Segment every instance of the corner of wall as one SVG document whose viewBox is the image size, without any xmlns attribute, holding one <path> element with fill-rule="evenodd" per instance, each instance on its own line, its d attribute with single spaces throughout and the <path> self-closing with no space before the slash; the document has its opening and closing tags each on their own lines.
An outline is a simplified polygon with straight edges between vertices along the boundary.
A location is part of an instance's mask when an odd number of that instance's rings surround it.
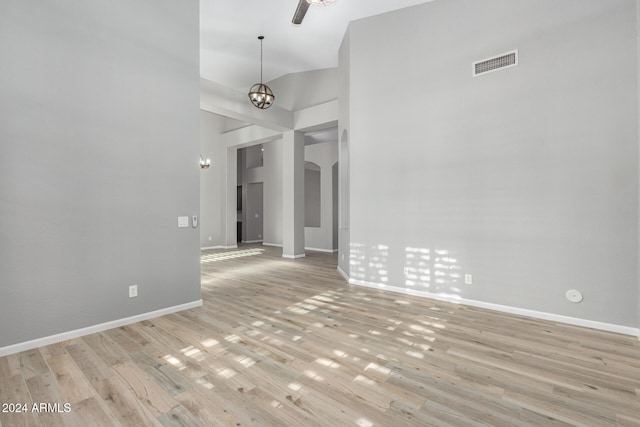
<svg viewBox="0 0 640 427">
<path fill-rule="evenodd" d="M 637 46 L 636 59 L 637 63 L 636 70 L 636 102 L 638 126 L 637 140 L 639 149 L 638 150 L 638 186 L 636 190 L 636 196 L 638 199 L 637 213 L 638 223 L 638 234 L 636 242 L 637 275 L 636 280 L 638 288 L 637 291 L 638 306 L 637 313 L 637 324 L 639 329 L 638 336 L 640 341 L 640 0 L 636 0 L 636 48 Z"/>
</svg>

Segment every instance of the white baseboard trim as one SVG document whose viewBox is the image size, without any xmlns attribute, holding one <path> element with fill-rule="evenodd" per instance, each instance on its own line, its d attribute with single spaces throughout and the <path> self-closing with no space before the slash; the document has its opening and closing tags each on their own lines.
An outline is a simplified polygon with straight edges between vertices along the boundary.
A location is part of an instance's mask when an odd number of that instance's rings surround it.
<svg viewBox="0 0 640 427">
<path fill-rule="evenodd" d="M 221 245 L 215 245 L 217 246 L 213 246 L 201 247 L 200 249 L 201 251 L 205 250 L 218 249 L 224 249 L 225 247 Z"/>
<path fill-rule="evenodd" d="M 273 243 L 271 243 L 263 242 L 263 246 L 281 247 L 283 247 L 283 244 Z"/>
<path fill-rule="evenodd" d="M 350 283 L 350 279 L 344 270 L 338 265 L 337 268 L 337 270 L 342 277 L 349 283 Z"/>
<path fill-rule="evenodd" d="M 264 241 L 262 240 L 249 240 L 245 241 L 242 241 L 242 243 L 248 244 L 257 243 L 261 243 Z"/>
<path fill-rule="evenodd" d="M 640 340 L 640 328 L 636 328 L 596 321 L 545 312 L 497 304 L 447 295 L 436 294 L 428 292 L 414 290 L 382 284 L 368 282 L 355 279 L 348 279 L 349 284 L 357 285 L 385 291 L 395 292 L 415 296 L 422 297 L 492 310 L 517 315 L 535 318 L 561 323 L 618 333 L 626 335 L 636 336 Z"/>
<path fill-rule="evenodd" d="M 32 340 L 3 347 L 0 347 L 0 357 L 63 341 L 115 328 L 181 311 L 204 305 L 202 299 L 195 301 L 165 308 L 133 316 L 74 330 Z"/>
<path fill-rule="evenodd" d="M 318 248 L 308 247 L 303 248 L 306 250 L 320 252 L 329 253 L 333 253 L 338 251 L 337 250 L 329 249 Z"/>
<path fill-rule="evenodd" d="M 236 245 L 232 245 L 228 246 L 221 246 L 222 249 L 236 249 L 239 247 Z"/>
<path fill-rule="evenodd" d="M 283 254 L 282 256 L 283 258 L 292 259 L 296 259 L 303 258 L 307 255 L 303 254 L 301 254 L 293 255 Z"/>
</svg>

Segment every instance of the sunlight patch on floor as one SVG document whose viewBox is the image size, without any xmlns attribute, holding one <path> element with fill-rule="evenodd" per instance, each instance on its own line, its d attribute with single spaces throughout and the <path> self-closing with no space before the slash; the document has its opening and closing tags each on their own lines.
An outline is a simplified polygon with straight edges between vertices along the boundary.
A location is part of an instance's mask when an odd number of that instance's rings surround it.
<svg viewBox="0 0 640 427">
<path fill-rule="evenodd" d="M 339 364 L 329 359 L 323 358 L 317 358 L 315 362 L 322 365 L 330 368 L 335 369 L 339 368 L 340 366 Z"/>
<path fill-rule="evenodd" d="M 408 356 L 413 357 L 418 359 L 422 359 L 424 358 L 424 354 L 420 352 L 407 350 L 406 353 Z"/>
<path fill-rule="evenodd" d="M 224 368 L 222 369 L 221 369 L 216 373 L 220 376 L 226 379 L 227 379 L 231 378 L 237 374 L 238 373 L 234 370 L 230 368 Z"/>
<path fill-rule="evenodd" d="M 200 351 L 200 350 L 194 347 L 190 346 L 182 351 L 185 356 L 189 357 L 193 357 L 201 352 Z"/>
<path fill-rule="evenodd" d="M 343 358 L 348 357 L 348 354 L 346 352 L 339 350 L 333 350 L 333 353 L 338 357 Z"/>
<path fill-rule="evenodd" d="M 411 329 L 418 332 L 432 334 L 434 333 L 434 331 L 423 326 L 413 324 L 409 326 L 410 328 Z"/>
<path fill-rule="evenodd" d="M 225 337 L 225 340 L 229 342 L 236 343 L 240 342 L 241 338 L 234 334 L 232 335 L 228 335 L 230 336 Z"/>
<path fill-rule="evenodd" d="M 214 388 L 214 385 L 211 383 L 201 378 L 195 380 L 196 384 L 202 387 L 207 390 L 210 390 Z"/>
<path fill-rule="evenodd" d="M 255 248 L 251 249 L 234 250 L 226 252 L 218 253 L 205 253 L 201 255 L 201 264 L 214 262 L 236 258 L 250 256 L 261 255 L 266 249 Z"/>
<path fill-rule="evenodd" d="M 288 384 L 288 388 L 294 391 L 299 391 L 302 389 L 302 385 L 301 385 L 297 383 L 291 382 L 293 383 Z"/>
<path fill-rule="evenodd" d="M 165 358 L 164 359 L 173 366 L 177 367 L 180 370 L 184 370 L 185 366 L 180 360 L 175 357 L 171 355 L 167 355 L 163 357 Z"/>
<path fill-rule="evenodd" d="M 317 373 L 314 371 L 308 370 L 303 371 L 304 375 L 316 381 L 323 382 L 324 382 L 325 379 Z"/>
<path fill-rule="evenodd" d="M 282 407 L 282 404 L 279 402 L 275 400 L 274 399 L 271 403 L 271 405 L 272 407 L 277 409 L 278 408 Z"/>
<path fill-rule="evenodd" d="M 375 363 L 372 362 L 368 364 L 369 365 L 365 368 L 365 372 L 367 370 L 372 370 L 377 372 L 385 376 L 390 374 L 391 373 L 391 369 L 381 366 Z"/>
<path fill-rule="evenodd" d="M 210 338 L 207 339 L 202 341 L 201 344 L 206 347 L 209 348 L 219 344 L 219 340 L 218 342 L 217 340 Z"/>
<path fill-rule="evenodd" d="M 446 327 L 446 326 L 440 323 L 427 321 L 425 320 L 419 320 L 420 323 L 427 326 L 431 326 L 435 328 L 441 329 L 445 329 Z"/>
<path fill-rule="evenodd" d="M 252 366 L 257 362 L 255 360 L 248 356 L 240 355 L 235 358 L 235 361 L 239 363 L 243 366 L 247 368 L 248 368 Z"/>
<path fill-rule="evenodd" d="M 297 314 L 305 314 L 309 312 L 309 311 L 298 307 L 292 306 L 290 307 L 288 307 L 287 310 Z"/>
<path fill-rule="evenodd" d="M 369 386 L 369 387 L 376 386 L 376 382 L 362 375 L 357 375 L 354 379 L 354 381 L 363 383 Z"/>
</svg>

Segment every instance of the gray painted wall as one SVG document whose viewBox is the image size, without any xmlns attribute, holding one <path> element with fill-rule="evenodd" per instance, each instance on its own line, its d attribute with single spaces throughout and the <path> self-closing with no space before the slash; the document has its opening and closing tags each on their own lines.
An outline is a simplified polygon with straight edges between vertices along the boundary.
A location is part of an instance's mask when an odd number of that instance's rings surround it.
<svg viewBox="0 0 640 427">
<path fill-rule="evenodd" d="M 333 164 L 331 172 L 332 176 L 332 215 L 333 227 L 332 234 L 332 250 L 337 251 L 338 249 L 338 243 L 339 205 L 339 163 L 337 162 Z"/>
<path fill-rule="evenodd" d="M 304 182 L 305 188 L 304 192 L 305 202 L 305 227 L 310 227 L 319 228 L 321 224 L 321 173 L 320 169 L 312 169 L 309 167 L 309 163 L 305 163 L 305 169 Z"/>
<path fill-rule="evenodd" d="M 282 195 L 283 204 L 282 213 L 283 235 L 283 249 L 282 256 L 288 258 L 304 256 L 305 237 L 304 232 L 304 175 L 305 137 L 303 133 L 298 131 L 288 131 L 283 133 L 282 146 L 282 180 L 283 184 Z"/>
<path fill-rule="evenodd" d="M 68 0 L 64 2 L 24 1 L 0 1 L 0 224 L 0 347 L 136 315 L 200 299 L 199 229 L 177 229 L 177 216 L 199 215 L 199 34 L 198 1 L 164 2 L 145 0 L 126 2 Z M 128 299 L 128 285 L 139 285 L 139 297 Z"/>
<path fill-rule="evenodd" d="M 282 159 L 282 138 L 274 141 L 264 144 L 264 185 L 263 189 L 264 193 L 264 220 L 263 227 L 264 243 L 269 244 L 282 245 L 283 241 L 283 195 L 282 170 L 283 166 Z"/>
<path fill-rule="evenodd" d="M 351 278 L 369 282 L 633 327 L 638 326 L 638 118 L 636 2 L 627 0 L 449 1 L 438 1 L 352 23 L 340 55 L 343 79 L 348 78 L 351 86 L 340 97 L 348 97 L 348 115 L 341 109 L 341 126 L 349 128 L 350 162 L 350 222 Z M 475 78 L 471 77 L 472 62 L 518 48 L 520 66 Z M 564 299 L 567 289 L 578 289 L 584 293 L 584 302 L 575 305 Z M 464 284 L 463 274 L 473 274 L 473 284 Z"/>
<path fill-rule="evenodd" d="M 211 166 L 207 169 L 202 169 L 200 175 L 200 247 L 207 247 L 224 245 L 224 225 L 223 221 L 224 215 L 224 192 L 226 153 L 226 149 L 220 140 L 220 135 L 223 124 L 223 117 L 200 109 L 200 148 L 202 156 L 211 160 Z"/>
<path fill-rule="evenodd" d="M 243 236 L 243 241 L 250 242 L 263 241 L 263 182 L 258 183 L 249 183 L 247 186 L 247 199 L 246 210 L 244 205 L 242 209 L 246 211 L 245 222 L 245 234 Z"/>
<path fill-rule="evenodd" d="M 262 144 L 258 144 L 244 148 L 245 156 L 245 166 L 247 169 L 258 168 L 263 166 L 263 153 Z"/>
<path fill-rule="evenodd" d="M 638 81 L 640 82 L 640 0 L 636 0 L 636 20 L 637 38 L 636 42 L 637 46 L 637 65 Z M 637 264 L 638 263 L 639 278 L 638 281 L 638 320 L 637 325 L 640 329 L 640 228 L 639 226 L 638 244 L 639 248 Z M 640 83 L 638 85 L 638 101 L 640 104 Z M 639 117 L 638 124 L 640 128 L 640 106 L 639 108 Z M 639 211 L 639 216 L 638 221 L 640 221 L 640 208 Z M 640 136 L 640 130 L 639 132 L 639 138 Z"/>
<path fill-rule="evenodd" d="M 350 207 L 349 190 L 350 186 L 349 179 L 350 169 L 349 164 L 349 149 L 348 145 L 350 124 L 351 94 L 350 78 L 351 74 L 351 39 L 350 35 L 351 30 L 349 25 L 345 34 L 338 53 L 339 67 L 339 140 L 339 191 L 338 264 L 339 269 L 348 276 L 350 275 L 350 236 L 349 227 Z"/>
<path fill-rule="evenodd" d="M 223 221 L 224 227 L 224 239 L 223 246 L 229 248 L 237 246 L 237 220 L 238 216 L 237 209 L 237 184 L 242 181 L 238 179 L 238 151 L 236 147 L 227 147 L 226 152 L 226 162 L 221 167 L 225 176 L 224 186 L 225 190 L 224 207 L 223 207 L 225 214 Z"/>
</svg>

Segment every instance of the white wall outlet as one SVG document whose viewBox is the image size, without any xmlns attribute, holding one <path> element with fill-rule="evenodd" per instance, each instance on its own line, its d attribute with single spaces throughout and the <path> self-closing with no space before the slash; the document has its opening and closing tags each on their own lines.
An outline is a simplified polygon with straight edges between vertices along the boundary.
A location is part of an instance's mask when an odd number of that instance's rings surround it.
<svg viewBox="0 0 640 427">
<path fill-rule="evenodd" d="M 193 216 L 192 219 L 192 226 L 193 228 L 197 228 L 198 224 L 198 218 L 197 216 Z"/>
<path fill-rule="evenodd" d="M 472 276 L 471 274 L 465 274 L 464 277 L 465 284 L 472 284 L 473 281 Z"/>
<path fill-rule="evenodd" d="M 138 290 L 137 285 L 130 285 L 129 288 L 129 298 L 133 298 L 138 296 Z"/>
<path fill-rule="evenodd" d="M 208 236 L 208 240 L 211 241 L 212 241 L 212 236 Z"/>
</svg>

